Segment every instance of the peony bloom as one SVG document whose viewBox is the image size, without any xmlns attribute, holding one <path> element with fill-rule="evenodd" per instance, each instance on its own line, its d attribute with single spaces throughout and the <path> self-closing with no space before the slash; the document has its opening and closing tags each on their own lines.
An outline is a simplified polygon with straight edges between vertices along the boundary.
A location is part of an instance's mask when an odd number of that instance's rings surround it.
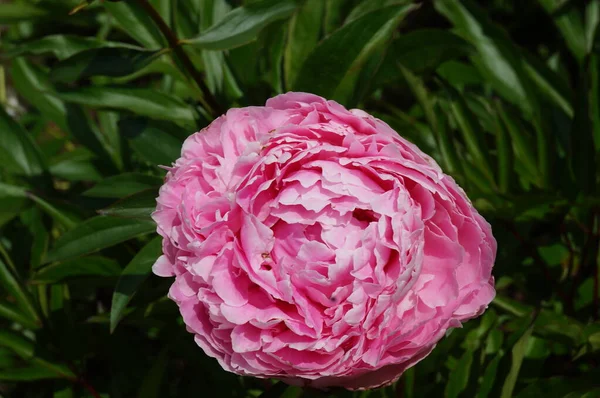
<svg viewBox="0 0 600 398">
<path fill-rule="evenodd" d="M 180 158 L 170 167 L 153 215 L 163 239 L 163 253 L 152 269 L 158 276 L 175 277 L 168 296 L 177 303 L 189 331 L 194 334 L 197 344 L 226 370 L 243 375 L 279 378 L 287 382 L 319 388 L 340 386 L 351 389 L 372 388 L 393 382 L 407 369 L 428 355 L 447 330 L 481 314 L 496 294 L 491 273 L 497 248 L 488 223 L 478 214 L 460 187 L 429 157 L 381 121 L 360 110 L 350 110 L 312 94 L 288 93 L 268 100 L 266 106 L 234 109 L 185 141 Z"/>
</svg>

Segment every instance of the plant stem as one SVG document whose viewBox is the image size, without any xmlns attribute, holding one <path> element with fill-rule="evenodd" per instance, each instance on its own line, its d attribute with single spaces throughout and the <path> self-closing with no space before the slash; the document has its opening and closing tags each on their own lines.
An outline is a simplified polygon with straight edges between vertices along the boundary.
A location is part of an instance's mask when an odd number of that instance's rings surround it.
<svg viewBox="0 0 600 398">
<path fill-rule="evenodd" d="M 147 0 L 138 0 L 138 2 L 156 24 L 159 29 L 166 39 L 170 47 L 181 63 L 200 89 L 204 97 L 200 99 L 202 104 L 213 117 L 217 117 L 223 113 L 218 102 L 205 83 L 201 75 L 194 66 L 191 60 L 181 46 L 181 44 L 175 33 L 171 30 L 162 17 Z"/>
</svg>

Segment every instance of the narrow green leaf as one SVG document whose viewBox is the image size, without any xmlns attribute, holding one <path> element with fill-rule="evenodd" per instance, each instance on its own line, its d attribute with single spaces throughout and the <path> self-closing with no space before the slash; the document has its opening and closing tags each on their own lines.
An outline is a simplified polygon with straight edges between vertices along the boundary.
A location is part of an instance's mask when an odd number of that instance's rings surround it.
<svg viewBox="0 0 600 398">
<path fill-rule="evenodd" d="M 116 261 L 100 256 L 87 256 L 61 262 L 44 267 L 34 274 L 32 278 L 32 283 L 41 284 L 52 284 L 60 282 L 66 279 L 85 277 L 116 277 L 120 274 L 121 269 Z"/>
<path fill-rule="evenodd" d="M 66 213 L 42 198 L 31 193 L 28 193 L 28 197 L 41 209 L 53 218 L 57 222 L 67 229 L 71 229 L 77 224 L 78 220 L 70 214 Z"/>
<path fill-rule="evenodd" d="M 120 28 L 145 47 L 149 49 L 158 49 L 166 47 L 166 41 L 160 31 L 151 18 L 141 6 L 137 2 L 131 1 L 110 2 L 106 1 L 104 5 L 109 13 L 117 22 Z"/>
<path fill-rule="evenodd" d="M 450 109 L 458 127 L 463 137 L 468 152 L 472 157 L 474 163 L 492 186 L 494 185 L 494 173 L 489 161 L 489 152 L 485 140 L 484 133 L 479 122 L 467 105 L 464 99 L 459 92 L 444 81 L 440 80 L 450 100 Z"/>
<path fill-rule="evenodd" d="M 37 313 L 35 306 L 29 294 L 21 283 L 17 279 L 13 273 L 4 262 L 0 259 L 0 285 L 6 293 L 12 297 L 18 306 L 23 312 L 24 315 L 34 323 L 37 323 L 39 319 Z"/>
<path fill-rule="evenodd" d="M 33 20 L 42 17 L 47 16 L 48 12 L 44 9 L 31 4 L 21 3 L 8 3 L 0 4 L 0 24 L 12 24 L 24 21 Z"/>
<path fill-rule="evenodd" d="M 294 90 L 310 92 L 332 99 L 348 74 L 356 74 L 361 70 L 358 66 L 367 61 L 369 55 L 388 38 L 389 34 L 405 15 L 414 9 L 415 5 L 385 7 L 367 14 L 342 27 L 324 40 L 311 52 L 301 68 L 294 85 Z"/>
<path fill-rule="evenodd" d="M 489 80 L 500 94 L 505 98 L 523 109 L 526 114 L 539 116 L 538 103 L 537 98 L 528 77 L 524 71 L 523 58 L 506 33 L 492 23 L 476 3 L 470 0 L 456 1 L 435 0 L 435 6 L 437 10 L 453 23 L 457 33 L 473 45 L 478 53 L 478 57 L 472 57 L 472 61 Z"/>
<path fill-rule="evenodd" d="M 498 185 L 500 192 L 505 193 L 510 192 L 515 177 L 513 165 L 513 151 L 510 137 L 498 115 L 492 111 L 494 115 L 494 129 L 496 140 L 496 146 L 498 165 L 497 163 L 498 177 Z"/>
<path fill-rule="evenodd" d="M 48 379 L 64 378 L 64 375 L 58 373 L 54 370 L 37 365 L 33 366 L 23 367 L 22 368 L 0 369 L 0 380 L 9 381 L 16 381 L 29 382 Z"/>
<path fill-rule="evenodd" d="M 156 209 L 156 199 L 158 195 L 157 189 L 147 189 L 126 197 L 118 201 L 107 208 L 98 211 L 99 214 L 116 217 L 131 218 L 142 220 L 151 220 L 151 213 Z"/>
<path fill-rule="evenodd" d="M 526 61 L 524 65 L 525 71 L 535 84 L 545 100 L 550 100 L 566 113 L 567 116 L 572 117 L 573 113 L 572 94 L 569 86 L 562 76 L 552 70 L 542 61 L 528 54 L 524 54 Z"/>
<path fill-rule="evenodd" d="M 302 5 L 294 14 L 291 19 L 289 25 L 287 42 L 284 57 L 284 74 L 286 83 L 286 87 L 292 87 L 303 63 L 311 51 L 318 43 L 320 32 L 320 27 L 324 12 L 325 1 L 320 0 L 307 0 Z"/>
<path fill-rule="evenodd" d="M 83 193 L 83 195 L 92 197 L 115 198 L 120 198 L 151 188 L 156 188 L 163 184 L 162 178 L 145 174 L 131 172 L 133 173 L 125 173 L 109 177 L 101 181 L 91 188 Z"/>
<path fill-rule="evenodd" d="M 445 398 L 457 398 L 460 394 L 467 387 L 471 370 L 471 366 L 473 362 L 473 352 L 470 350 L 466 350 L 458 361 L 455 368 L 450 372 L 449 379 L 445 389 Z"/>
<path fill-rule="evenodd" d="M 20 217 L 21 221 L 28 229 L 33 238 L 31 249 L 30 261 L 32 269 L 38 268 L 42 263 L 49 244 L 50 232 L 44 223 L 43 214 L 40 209 L 33 207 L 23 212 L 22 212 Z"/>
<path fill-rule="evenodd" d="M 577 185 L 581 191 L 586 194 L 593 194 L 595 190 L 596 180 L 597 175 L 596 170 L 596 155 L 592 122 L 590 116 L 590 104 L 589 97 L 590 93 L 589 80 L 589 67 L 581 69 L 580 76 L 580 81 L 578 85 L 575 105 L 575 113 L 570 134 L 570 150 L 569 163 Z"/>
<path fill-rule="evenodd" d="M 0 157 L 2 160 L 0 167 L 6 168 L 13 172 L 21 173 L 30 176 L 40 174 L 45 168 L 43 157 L 39 149 L 33 140 L 30 134 L 26 131 L 6 113 L 6 111 L 3 106 L 0 110 L 0 141 L 2 144 L 0 147 Z"/>
<path fill-rule="evenodd" d="M 41 326 L 29 317 L 22 313 L 20 309 L 16 306 L 10 303 L 0 302 L 0 317 L 2 317 L 17 323 L 21 325 L 25 328 L 32 329 L 36 329 Z"/>
<path fill-rule="evenodd" d="M 386 65 L 390 63 L 392 67 L 385 74 L 392 74 L 395 70 L 395 66 L 400 63 L 413 72 L 417 74 L 427 73 L 433 71 L 440 65 L 449 60 L 468 56 L 474 52 L 474 48 L 464 39 L 446 30 L 438 29 L 421 29 L 404 34 L 400 36 L 392 42 L 381 70 L 387 70 Z"/>
<path fill-rule="evenodd" d="M 482 380 L 479 389 L 477 398 L 487 398 L 492 391 L 495 382 L 499 364 L 503 356 L 503 353 L 498 353 L 489 363 L 486 368 L 483 374 Z"/>
<path fill-rule="evenodd" d="M 59 261 L 97 251 L 112 246 L 140 235 L 152 232 L 156 229 L 156 225 L 152 222 L 99 216 L 87 220 L 66 233 L 56 242 L 52 250 L 48 254 L 46 258 L 47 262 Z"/>
<path fill-rule="evenodd" d="M 165 347 L 154 361 L 152 366 L 144 378 L 138 391 L 137 398 L 161 398 L 161 385 L 164 380 L 165 373 L 169 359 L 167 346 Z"/>
<path fill-rule="evenodd" d="M 51 53 L 60 60 L 66 59 L 80 52 L 94 48 L 105 47 L 117 47 L 128 48 L 135 47 L 125 43 L 113 42 L 100 40 L 94 37 L 85 37 L 73 35 L 60 34 L 43 36 L 42 38 L 25 42 L 11 43 L 6 44 L 6 50 L 3 55 L 8 58 L 12 58 L 27 54 L 39 55 Z"/>
<path fill-rule="evenodd" d="M 254 40 L 260 31 L 269 24 L 275 21 L 289 17 L 294 11 L 296 7 L 296 3 L 292 0 L 260 0 L 235 9 L 230 12 L 219 22 L 195 38 L 183 40 L 184 43 L 193 45 L 212 50 L 224 50 L 240 46 Z"/>
<path fill-rule="evenodd" d="M 165 50 L 159 50 L 153 51 L 141 49 L 127 48 L 96 48 L 83 51 L 61 61 L 54 66 L 50 74 L 50 78 L 54 81 L 63 82 L 73 82 L 94 76 L 104 76 L 115 77 L 126 76 L 136 72 L 149 64 L 165 53 Z"/>
<path fill-rule="evenodd" d="M 586 47 L 587 53 L 591 53 L 593 51 L 594 43 L 594 37 L 600 23 L 600 0 L 591 0 L 588 4 L 585 11 L 585 33 Z"/>
<path fill-rule="evenodd" d="M 182 142 L 163 130 L 162 126 L 149 120 L 137 118 L 135 119 L 121 119 L 119 126 L 123 136 L 127 138 L 133 150 L 141 156 L 145 160 L 155 165 L 169 165 L 180 157 Z"/>
<path fill-rule="evenodd" d="M 519 118 L 510 112 L 503 105 L 501 101 L 496 101 L 496 109 L 506 128 L 510 137 L 515 154 L 516 160 L 522 163 L 529 179 L 533 182 L 540 183 L 536 160 L 537 156 L 537 152 L 532 139 L 521 122 L 517 119 Z"/>
<path fill-rule="evenodd" d="M 558 15 L 552 15 L 565 3 L 561 0 L 538 0 L 538 2 L 553 18 L 554 22 L 561 33 L 568 47 L 578 61 L 582 63 L 586 54 L 586 39 L 583 22 L 577 10 L 573 8 L 562 12 Z"/>
<path fill-rule="evenodd" d="M 123 271 L 118 281 L 113 295 L 112 302 L 110 320 L 110 328 L 112 333 L 121 319 L 125 308 L 139 287 L 151 272 L 152 266 L 161 254 L 162 246 L 162 237 L 156 237 L 140 250 Z"/>
<path fill-rule="evenodd" d="M 188 127 L 194 128 L 196 124 L 194 110 L 178 98 L 155 90 L 144 88 L 98 87 L 82 87 L 75 90 L 63 91 L 53 94 L 64 101 L 76 103 L 92 107 L 106 109 L 118 109 L 131 111 L 139 115 L 151 117 L 158 119 L 171 120 L 178 124 Z"/>
<path fill-rule="evenodd" d="M 25 57 L 18 57 L 11 62 L 12 80 L 16 89 L 28 103 L 39 110 L 43 116 L 55 123 L 64 131 L 69 131 L 67 117 L 67 110 L 65 105 L 62 101 L 51 94 L 54 89 L 49 81 L 47 73 L 38 66 L 26 60 Z"/>
<path fill-rule="evenodd" d="M 504 382 L 501 393 L 501 398 L 509 398 L 513 396 L 513 392 L 517 382 L 520 370 L 527 347 L 528 342 L 533 332 L 533 326 L 532 324 L 514 345 L 511 351 L 511 368 Z"/>
</svg>

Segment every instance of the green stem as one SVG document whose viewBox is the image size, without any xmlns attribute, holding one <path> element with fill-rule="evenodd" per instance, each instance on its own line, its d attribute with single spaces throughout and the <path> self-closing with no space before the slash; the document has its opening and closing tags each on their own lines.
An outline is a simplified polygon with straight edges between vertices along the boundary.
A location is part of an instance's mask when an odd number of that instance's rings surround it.
<svg viewBox="0 0 600 398">
<path fill-rule="evenodd" d="M 188 56 L 181 46 L 181 44 L 175 33 L 171 30 L 162 17 L 147 0 L 137 0 L 141 7 L 144 8 L 150 17 L 155 23 L 166 39 L 170 47 L 181 63 L 200 89 L 204 97 L 200 99 L 204 107 L 215 117 L 223 113 L 218 102 L 205 83 L 201 75 L 197 70 Z"/>
</svg>

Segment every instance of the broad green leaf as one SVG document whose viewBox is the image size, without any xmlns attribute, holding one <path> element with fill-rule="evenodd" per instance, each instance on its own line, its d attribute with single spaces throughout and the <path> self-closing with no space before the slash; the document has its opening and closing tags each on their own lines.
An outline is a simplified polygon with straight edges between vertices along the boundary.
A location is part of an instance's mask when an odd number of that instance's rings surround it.
<svg viewBox="0 0 600 398">
<path fill-rule="evenodd" d="M 457 398 L 461 393 L 467 387 L 470 375 L 474 352 L 468 349 L 463 354 L 454 368 L 450 373 L 448 382 L 445 389 L 445 398 Z"/>
<path fill-rule="evenodd" d="M 35 323 L 39 320 L 38 315 L 33 300 L 23 284 L 19 282 L 14 274 L 14 270 L 10 270 L 8 266 L 0 259 L 0 285 L 5 292 L 14 299 L 15 302 L 22 311 L 23 315 Z"/>
<path fill-rule="evenodd" d="M 112 333 L 122 317 L 123 311 L 139 287 L 151 272 L 152 266 L 161 254 L 162 248 L 162 238 L 158 236 L 144 246 L 125 268 L 122 273 L 118 281 L 113 294 L 110 319 L 110 328 Z"/>
<path fill-rule="evenodd" d="M 92 161 L 94 157 L 92 153 L 84 148 L 77 148 L 73 151 L 63 153 L 52 159 L 49 167 L 50 173 L 54 176 L 71 181 L 98 181 L 102 179 L 102 176 L 98 170 L 94 165 Z"/>
<path fill-rule="evenodd" d="M 220 21 L 204 32 L 203 31 L 199 37 L 183 40 L 183 43 L 195 45 L 205 49 L 214 50 L 224 50 L 240 46 L 254 40 L 260 31 L 269 24 L 277 20 L 289 17 L 294 11 L 296 7 L 296 3 L 292 0 L 261 0 L 235 9 L 230 12 Z"/>
<path fill-rule="evenodd" d="M 435 0 L 435 8 L 453 23 L 456 32 L 474 46 L 477 51 L 477 56 L 471 58 L 478 68 L 489 80 L 503 97 L 522 108 L 527 115 L 539 115 L 538 102 L 535 93 L 524 70 L 523 59 L 517 48 L 513 44 L 505 33 L 492 23 L 475 2 L 469 0 L 453 1 Z"/>
<path fill-rule="evenodd" d="M 48 254 L 46 258 L 47 262 L 61 261 L 70 258 L 97 251 L 112 246 L 140 235 L 152 232 L 156 229 L 156 225 L 152 222 L 99 216 L 87 220 L 66 233 L 58 239 L 53 248 Z"/>
<path fill-rule="evenodd" d="M 149 49 L 158 49 L 166 47 L 166 41 L 159 29 L 143 7 L 137 2 L 132 1 L 110 2 L 106 1 L 104 5 L 112 17 L 117 21 L 120 28 L 145 47 Z"/>
<path fill-rule="evenodd" d="M 55 93 L 56 97 L 68 102 L 72 102 L 91 107 L 105 109 L 116 109 L 127 110 L 140 115 L 151 117 L 158 119 L 171 120 L 178 124 L 192 128 L 196 125 L 194 110 L 178 98 L 158 91 L 146 88 L 100 87 L 82 87 L 75 90 L 66 90 Z"/>
<path fill-rule="evenodd" d="M 2 144 L 0 147 L 0 157 L 2 160 L 0 167 L 6 168 L 13 172 L 21 173 L 30 176 L 40 174 L 45 168 L 45 166 L 42 154 L 29 133 L 9 116 L 3 106 L 0 110 L 0 141 Z"/>
<path fill-rule="evenodd" d="M 65 82 L 73 82 L 94 76 L 104 76 L 115 77 L 126 76 L 136 72 L 149 64 L 165 53 L 165 50 L 159 50 L 153 51 L 141 49 L 127 48 L 96 48 L 83 51 L 61 61 L 54 66 L 50 74 L 50 78 L 54 81 Z"/>
<path fill-rule="evenodd" d="M 91 188 L 83 193 L 84 196 L 111 198 L 120 198 L 151 188 L 156 188 L 163 184 L 162 178 L 145 174 L 131 172 L 133 173 L 126 173 L 109 177 L 101 181 Z"/>
<path fill-rule="evenodd" d="M 528 342 L 533 332 L 533 324 L 525 332 L 514 345 L 511 351 L 511 368 L 504 382 L 501 393 L 501 398 L 509 398 L 513 396 L 513 392 L 515 387 L 526 350 Z"/>
<path fill-rule="evenodd" d="M 586 39 L 583 22 L 577 10 L 573 8 L 562 12 L 558 15 L 552 15 L 563 5 L 564 1 L 560 0 L 537 0 L 540 5 L 553 17 L 554 22 L 559 30 L 568 47 L 578 61 L 578 62 L 582 63 L 587 51 L 586 50 Z"/>
<path fill-rule="evenodd" d="M 477 68 L 469 64 L 457 61 L 458 60 L 449 60 L 440 65 L 437 69 L 436 73 L 455 87 L 462 88 L 465 86 L 484 86 L 485 84 L 484 80 Z"/>
<path fill-rule="evenodd" d="M 6 3 L 0 4 L 0 24 L 14 24 L 19 22 L 31 20 L 46 16 L 48 15 L 48 11 L 42 8 L 29 4 L 20 2 L 18 3 Z"/>
<path fill-rule="evenodd" d="M 144 378 L 138 391 L 137 398 L 161 398 L 161 385 L 165 378 L 165 373 L 169 360 L 168 349 L 166 346 L 154 361 L 152 366 Z"/>
<path fill-rule="evenodd" d="M 310 54 L 303 64 L 294 83 L 294 90 L 309 92 L 332 99 L 346 77 L 350 74 L 355 74 L 361 70 L 359 66 L 367 60 L 370 54 L 387 39 L 389 34 L 405 15 L 414 9 L 415 5 L 385 7 L 367 14 L 342 27 L 322 41 Z"/>
<path fill-rule="evenodd" d="M 66 59 L 80 52 L 100 47 L 115 47 L 130 48 L 135 47 L 129 44 L 116 42 L 103 41 L 93 37 L 86 37 L 71 35 L 56 34 L 45 36 L 39 39 L 18 43 L 8 43 L 4 56 L 10 58 L 17 57 L 26 54 L 40 55 L 48 53 L 52 53 L 60 60 Z"/>
<path fill-rule="evenodd" d="M 145 160 L 155 165 L 169 165 L 180 157 L 182 142 L 163 130 L 161 125 L 145 119 L 138 118 L 136 119 L 122 119 L 119 123 L 119 127 L 122 135 L 128 139 L 133 150 L 141 156 Z"/>
<path fill-rule="evenodd" d="M 306 0 L 297 10 L 292 17 L 289 24 L 288 35 L 284 56 L 284 74 L 286 83 L 286 87 L 292 87 L 302 64 L 312 50 L 318 43 L 323 15 L 325 2 L 321 0 Z"/>
<path fill-rule="evenodd" d="M 141 220 L 151 220 L 151 213 L 156 209 L 156 199 L 158 195 L 157 189 L 147 189 L 126 197 L 118 201 L 107 208 L 98 211 L 99 214 L 117 217 L 140 219 Z"/>
<path fill-rule="evenodd" d="M 116 261 L 100 256 L 87 256 L 61 262 L 47 266 L 39 270 L 32 278 L 32 283 L 46 284 L 57 283 L 69 278 L 88 277 L 116 277 L 120 274 L 121 269 Z"/>
</svg>

